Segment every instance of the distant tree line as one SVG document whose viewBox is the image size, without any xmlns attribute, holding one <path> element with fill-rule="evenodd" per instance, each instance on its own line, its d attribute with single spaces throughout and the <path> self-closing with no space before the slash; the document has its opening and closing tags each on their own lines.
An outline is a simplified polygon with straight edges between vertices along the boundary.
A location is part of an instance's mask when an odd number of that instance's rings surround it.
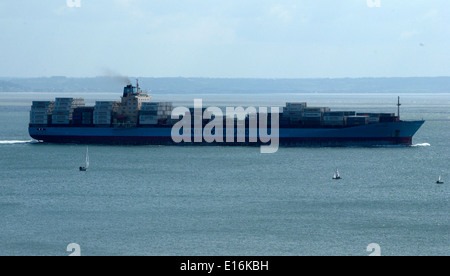
<svg viewBox="0 0 450 276">
<path fill-rule="evenodd" d="M 422 77 L 400 78 L 355 78 L 291 79 L 217 78 L 185 78 L 181 77 L 167 78 L 133 77 L 110 77 L 72 78 L 58 76 L 56 77 L 26 78 L 0 78 L 0 92 L 121 92 L 124 86 L 129 82 L 135 84 L 137 78 L 143 90 L 149 90 L 153 93 L 249 93 L 319 93 L 323 92 L 368 93 L 372 92 L 381 93 L 450 93 L 450 77 Z"/>
</svg>

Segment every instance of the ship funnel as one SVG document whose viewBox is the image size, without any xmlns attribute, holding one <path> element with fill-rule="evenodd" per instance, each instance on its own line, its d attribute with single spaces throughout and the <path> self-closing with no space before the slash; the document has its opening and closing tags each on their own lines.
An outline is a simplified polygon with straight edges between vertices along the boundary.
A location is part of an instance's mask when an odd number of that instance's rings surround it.
<svg viewBox="0 0 450 276">
<path fill-rule="evenodd" d="M 123 97 L 127 97 L 128 94 L 131 94 L 136 93 L 136 87 L 135 87 L 130 84 L 126 86 L 125 85 L 123 93 Z"/>
</svg>

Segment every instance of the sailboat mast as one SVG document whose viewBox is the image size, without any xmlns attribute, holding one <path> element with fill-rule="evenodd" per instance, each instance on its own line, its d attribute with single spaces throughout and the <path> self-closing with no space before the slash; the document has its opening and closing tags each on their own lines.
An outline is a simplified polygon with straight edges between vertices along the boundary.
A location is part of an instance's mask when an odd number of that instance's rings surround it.
<svg viewBox="0 0 450 276">
<path fill-rule="evenodd" d="M 89 166 L 89 159 L 88 148 L 87 146 L 86 153 L 86 168 L 90 167 Z"/>
</svg>

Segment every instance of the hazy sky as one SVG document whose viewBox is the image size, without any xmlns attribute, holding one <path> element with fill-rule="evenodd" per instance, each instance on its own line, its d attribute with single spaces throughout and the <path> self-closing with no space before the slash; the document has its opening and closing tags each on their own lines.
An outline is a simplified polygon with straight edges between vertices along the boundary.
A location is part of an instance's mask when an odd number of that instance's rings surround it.
<svg viewBox="0 0 450 276">
<path fill-rule="evenodd" d="M 33 77 L 61 75 L 72 77 L 91 77 L 116 73 L 121 75 L 154 77 L 284 78 L 392 77 L 421 76 L 450 76 L 450 0 L 286 0 L 282 1 L 248 0 L 69 0 L 74 3 L 79 1 L 81 7 L 69 5 L 67 0 L 0 0 L 0 77 Z"/>
</svg>

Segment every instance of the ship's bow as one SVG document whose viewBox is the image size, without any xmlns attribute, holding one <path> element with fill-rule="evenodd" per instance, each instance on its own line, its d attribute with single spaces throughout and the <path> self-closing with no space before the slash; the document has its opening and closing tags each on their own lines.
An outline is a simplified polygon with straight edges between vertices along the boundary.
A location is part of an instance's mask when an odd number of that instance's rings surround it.
<svg viewBox="0 0 450 276">
<path fill-rule="evenodd" d="M 402 121 L 394 123 L 393 128 L 394 126 L 393 133 L 395 138 L 399 138 L 398 144 L 402 144 L 410 146 L 413 144 L 413 137 L 422 126 L 425 122 L 426 121 L 421 120 L 419 121 Z"/>
</svg>

